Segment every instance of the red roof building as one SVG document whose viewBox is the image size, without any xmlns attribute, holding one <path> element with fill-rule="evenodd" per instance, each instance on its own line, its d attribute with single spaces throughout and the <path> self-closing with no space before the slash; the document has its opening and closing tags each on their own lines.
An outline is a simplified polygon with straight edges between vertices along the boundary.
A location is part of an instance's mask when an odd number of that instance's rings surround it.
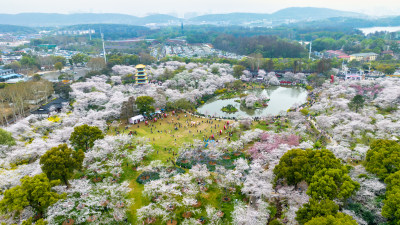
<svg viewBox="0 0 400 225">
<path fill-rule="evenodd" d="M 328 50 L 324 52 L 324 57 L 327 58 L 335 58 L 349 60 L 350 58 L 351 57 L 342 51 L 340 50 Z"/>
</svg>

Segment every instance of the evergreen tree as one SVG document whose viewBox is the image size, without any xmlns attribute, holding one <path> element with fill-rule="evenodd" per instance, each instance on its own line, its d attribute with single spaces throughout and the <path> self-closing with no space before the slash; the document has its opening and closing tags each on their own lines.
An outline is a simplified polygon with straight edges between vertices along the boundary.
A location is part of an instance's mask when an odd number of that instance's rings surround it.
<svg viewBox="0 0 400 225">
<path fill-rule="evenodd" d="M 136 104 L 139 110 L 142 114 L 145 113 L 149 113 L 154 112 L 154 106 L 151 105 L 155 102 L 153 98 L 149 96 L 140 96 L 136 98 Z"/>
<path fill-rule="evenodd" d="M 87 124 L 83 124 L 85 125 L 75 127 L 74 130 L 71 135 L 70 139 L 71 143 L 75 148 L 76 149 L 81 149 L 85 151 L 92 147 L 93 147 L 95 141 L 99 139 L 103 139 L 104 137 L 103 133 L 102 132 L 98 127 L 94 126 L 88 126 Z"/>
<path fill-rule="evenodd" d="M 54 147 L 47 151 L 40 159 L 40 163 L 42 170 L 47 176 L 51 180 L 55 180 L 59 179 L 63 181 L 69 187 L 68 179 L 72 178 L 74 170 L 81 170 L 84 157 L 84 153 L 82 150 L 76 151 L 69 148 L 66 144 L 62 144 L 57 147 Z"/>
<path fill-rule="evenodd" d="M 14 138 L 13 138 L 11 133 L 4 130 L 0 128 L 0 145 L 5 145 L 12 146 L 16 144 Z"/>
<path fill-rule="evenodd" d="M 0 211 L 5 212 L 12 212 L 14 211 L 21 212 L 25 207 L 30 206 L 34 209 L 40 214 L 43 214 L 48 207 L 53 204 L 57 202 L 60 198 L 65 198 L 65 194 L 61 195 L 50 189 L 60 183 L 60 180 L 50 181 L 44 173 L 32 177 L 26 176 L 21 179 L 21 185 L 16 186 L 4 192 L 4 196 L 0 203 Z"/>
<path fill-rule="evenodd" d="M 315 217 L 324 217 L 330 215 L 334 215 L 338 212 L 339 208 L 340 207 L 331 200 L 327 199 L 319 201 L 315 199 L 310 199 L 310 201 L 302 206 L 296 213 L 296 219 L 301 225 L 304 224 L 309 221 Z"/>
</svg>

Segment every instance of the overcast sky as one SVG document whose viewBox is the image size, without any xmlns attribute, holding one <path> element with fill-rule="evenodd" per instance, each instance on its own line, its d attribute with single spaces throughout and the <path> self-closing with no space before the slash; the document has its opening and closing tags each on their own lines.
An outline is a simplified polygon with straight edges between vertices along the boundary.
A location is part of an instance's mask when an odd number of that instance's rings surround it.
<svg viewBox="0 0 400 225">
<path fill-rule="evenodd" d="M 101 13 L 121 13 L 139 16 L 143 16 L 155 13 L 174 14 L 176 16 L 183 17 L 185 13 L 190 13 L 194 12 L 199 14 L 210 13 L 245 12 L 270 13 L 283 8 L 298 6 L 296 7 L 303 7 L 308 6 L 330 8 L 364 13 L 377 16 L 394 15 L 400 15 L 400 0 L 303 0 L 141 0 L 62 0 L 0 0 L 0 13 L 7 13 L 12 14 L 24 12 L 68 13 L 80 13 L 84 12 Z"/>
</svg>

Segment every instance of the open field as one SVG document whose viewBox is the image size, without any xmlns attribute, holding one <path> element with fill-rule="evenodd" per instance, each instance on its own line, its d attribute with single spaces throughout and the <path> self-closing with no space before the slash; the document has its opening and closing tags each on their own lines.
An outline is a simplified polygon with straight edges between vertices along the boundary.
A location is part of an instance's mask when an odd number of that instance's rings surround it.
<svg viewBox="0 0 400 225">
<path fill-rule="evenodd" d="M 107 134 L 112 135 L 119 133 L 129 133 L 130 131 L 137 132 L 137 136 L 146 138 L 153 147 L 155 151 L 151 154 L 142 162 L 140 166 L 144 166 L 155 160 L 160 160 L 166 165 L 170 159 L 176 159 L 178 150 L 184 143 L 192 143 L 194 139 L 202 140 L 206 137 L 214 136 L 216 141 L 231 138 L 233 141 L 237 139 L 238 134 L 233 134 L 230 138 L 227 130 L 224 131 L 224 126 L 228 122 L 224 120 L 208 119 L 194 116 L 190 114 L 178 113 L 174 115 L 169 114 L 167 118 L 158 119 L 157 122 L 149 122 L 148 126 L 143 122 L 133 125 L 122 123 L 117 127 L 110 127 Z M 137 223 L 135 211 L 140 208 L 151 203 L 151 199 L 141 196 L 145 186 L 136 181 L 141 172 L 133 169 L 133 165 L 125 163 L 124 170 L 124 176 L 121 180 L 130 180 L 130 186 L 132 190 L 129 195 L 133 200 L 134 204 L 132 204 L 129 211 L 130 219 L 133 223 Z M 200 199 L 205 203 L 214 207 L 222 209 L 228 218 L 233 210 L 233 204 L 229 202 L 225 202 L 221 201 L 222 197 L 226 195 L 214 182 L 206 193 L 202 193 Z M 241 199 L 245 197 L 239 192 L 235 192 L 230 194 L 232 199 Z M 174 212 L 178 215 L 183 213 L 185 209 L 178 209 Z M 200 214 L 206 216 L 205 210 Z M 218 135 L 220 130 L 222 130 L 222 135 Z M 194 122 L 199 125 L 191 124 Z"/>
</svg>

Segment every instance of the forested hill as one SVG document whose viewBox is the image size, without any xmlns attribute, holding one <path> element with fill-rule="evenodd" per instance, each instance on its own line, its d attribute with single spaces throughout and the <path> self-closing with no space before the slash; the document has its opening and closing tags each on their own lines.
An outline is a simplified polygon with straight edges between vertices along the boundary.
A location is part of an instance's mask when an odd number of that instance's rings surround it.
<svg viewBox="0 0 400 225">
<path fill-rule="evenodd" d="M 355 17 L 359 18 L 367 16 L 362 14 L 324 8 L 304 7 L 294 7 L 280 10 L 272 14 L 262 13 L 239 13 L 217 14 L 209 14 L 192 18 L 187 20 L 168 15 L 160 14 L 156 14 L 143 17 L 139 17 L 125 14 L 105 13 L 88 13 L 68 14 L 46 13 L 31 13 L 9 14 L 0 14 L 0 21 L 4 24 L 42 27 L 45 26 L 62 26 L 80 24 L 96 24 L 100 23 L 115 24 L 144 25 L 153 23 L 160 24 L 178 24 L 181 22 L 188 24 L 214 24 L 237 25 L 244 25 L 252 23 L 255 21 L 271 21 L 277 24 L 289 20 L 291 21 L 318 20 L 334 17 Z"/>
<path fill-rule="evenodd" d="M 19 14 L 0 14 L 0 21 L 4 24 L 18 25 L 42 27 L 45 26 L 60 26 L 80 24 L 96 24 L 100 23 L 115 24 L 120 24 L 143 25 L 150 23 L 167 23 L 171 21 L 175 21 L 179 22 L 178 18 L 172 16 L 160 14 L 156 14 L 144 17 L 138 17 L 130 15 L 123 14 L 101 13 L 90 13 L 68 14 L 39 13 L 21 13 Z"/>
<path fill-rule="evenodd" d="M 335 17 L 349 17 L 366 18 L 367 16 L 362 14 L 351 12 L 330 9 L 326 8 L 304 7 L 293 7 L 289 8 L 283 9 L 271 14 L 247 13 L 238 13 L 218 14 L 214 14 L 204 15 L 196 17 L 189 19 L 192 21 L 207 23 L 208 22 L 212 23 L 233 24 L 242 24 L 248 22 L 262 20 L 274 21 L 293 20 L 299 21 L 302 20 L 318 20 Z"/>
<path fill-rule="evenodd" d="M 22 26 L 9 25 L 5 24 L 0 24 L 0 33 L 33 33 L 37 31 L 35 28 L 28 27 Z"/>
<path fill-rule="evenodd" d="M 303 57 L 306 53 L 306 49 L 302 46 L 295 42 L 291 42 L 287 40 L 281 39 L 275 36 L 264 36 L 242 37 L 236 37 L 232 35 L 227 35 L 221 34 L 212 42 L 215 48 L 243 55 L 250 55 L 256 53 L 260 54 L 266 58 L 298 58 Z"/>
<path fill-rule="evenodd" d="M 292 8 L 288 8 L 280 10 L 272 14 L 271 13 L 271 18 L 280 19 L 288 19 L 301 20 L 308 19 L 317 20 L 335 17 L 347 17 L 362 18 L 366 18 L 367 16 L 363 14 L 353 12 L 343 11 L 325 8 L 305 7 L 290 7 Z"/>
<path fill-rule="evenodd" d="M 104 38 L 107 40 L 130 39 L 140 37 L 147 36 L 154 32 L 147 27 L 141 26 L 132 25 L 114 24 L 80 24 L 78 25 L 74 25 L 61 28 L 60 30 L 80 30 L 91 29 L 95 30 L 95 34 L 91 36 L 95 38 L 100 38 L 100 30 L 104 34 Z"/>
</svg>

